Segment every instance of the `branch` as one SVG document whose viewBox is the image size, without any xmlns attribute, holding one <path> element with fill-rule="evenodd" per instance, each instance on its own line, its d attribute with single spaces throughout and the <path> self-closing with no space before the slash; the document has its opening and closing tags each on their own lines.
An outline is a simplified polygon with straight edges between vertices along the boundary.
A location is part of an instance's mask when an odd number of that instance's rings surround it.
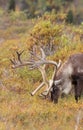
<svg viewBox="0 0 83 130">
<path fill-rule="evenodd" d="M 78 129 L 80 121 L 81 120 L 82 110 L 79 110 L 77 116 L 76 121 L 75 130 L 78 130 L 79 128 Z"/>
</svg>

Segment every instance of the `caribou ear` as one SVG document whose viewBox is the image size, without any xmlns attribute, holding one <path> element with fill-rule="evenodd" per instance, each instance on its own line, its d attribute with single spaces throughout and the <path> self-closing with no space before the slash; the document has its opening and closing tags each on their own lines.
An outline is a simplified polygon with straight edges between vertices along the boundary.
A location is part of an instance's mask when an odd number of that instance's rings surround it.
<svg viewBox="0 0 83 130">
<path fill-rule="evenodd" d="M 54 82 L 55 86 L 60 84 L 62 81 L 62 79 L 58 79 L 60 80 L 55 80 Z"/>
</svg>

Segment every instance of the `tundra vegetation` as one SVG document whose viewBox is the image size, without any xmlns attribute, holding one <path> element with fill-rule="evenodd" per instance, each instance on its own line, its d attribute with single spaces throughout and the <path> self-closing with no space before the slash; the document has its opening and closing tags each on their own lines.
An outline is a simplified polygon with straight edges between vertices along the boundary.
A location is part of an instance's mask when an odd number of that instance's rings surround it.
<svg viewBox="0 0 83 130">
<path fill-rule="evenodd" d="M 24 51 L 21 58 L 25 60 L 29 59 L 29 52 L 32 48 L 35 45 L 39 46 L 41 45 L 43 46 L 49 60 L 53 60 L 58 62 L 59 58 L 63 62 L 72 54 L 80 52 L 83 52 L 83 23 L 79 24 L 80 25 L 70 24 L 66 23 L 66 18 L 68 17 L 66 13 L 60 12 L 56 14 L 54 11 L 45 13 L 40 17 L 36 17 L 32 19 L 27 19 L 27 17 L 25 13 L 21 11 L 6 13 L 1 9 L 0 10 L 0 129 L 3 130 L 82 130 L 83 128 L 83 96 L 81 99 L 77 104 L 75 101 L 73 92 L 69 95 L 63 99 L 59 98 L 58 104 L 54 104 L 48 99 L 43 99 L 38 96 L 43 90 L 43 88 L 33 97 L 29 94 L 41 83 L 42 79 L 41 73 L 36 69 L 34 70 L 29 70 L 28 66 L 26 67 L 19 68 L 15 69 L 12 69 L 10 60 L 12 57 L 16 58 L 16 51 L 21 52 L 23 49 Z M 48 78 L 49 80 L 52 74 L 53 70 L 51 66 L 46 66 L 46 70 L 48 73 Z"/>
</svg>

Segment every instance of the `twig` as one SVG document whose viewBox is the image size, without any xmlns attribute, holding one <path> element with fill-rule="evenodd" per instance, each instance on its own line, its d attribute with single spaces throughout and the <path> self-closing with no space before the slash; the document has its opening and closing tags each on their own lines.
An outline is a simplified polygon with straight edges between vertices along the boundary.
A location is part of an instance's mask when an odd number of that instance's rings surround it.
<svg viewBox="0 0 83 130">
<path fill-rule="evenodd" d="M 81 108 L 78 112 L 76 119 L 75 130 L 79 130 L 78 129 L 81 118 L 82 113 L 82 109 Z"/>
</svg>

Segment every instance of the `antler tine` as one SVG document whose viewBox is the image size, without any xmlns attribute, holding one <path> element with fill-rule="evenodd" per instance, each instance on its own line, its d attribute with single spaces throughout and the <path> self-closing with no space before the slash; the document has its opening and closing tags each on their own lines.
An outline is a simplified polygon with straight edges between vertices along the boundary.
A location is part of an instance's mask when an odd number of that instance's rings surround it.
<svg viewBox="0 0 83 130">
<path fill-rule="evenodd" d="M 59 62 L 57 66 L 57 68 L 61 68 L 60 67 L 62 63 L 62 61 L 60 59 Z"/>
<path fill-rule="evenodd" d="M 37 69 L 39 66 L 33 62 L 32 63 L 29 67 L 30 70 Z"/>
<path fill-rule="evenodd" d="M 30 52 L 31 58 L 30 60 L 32 60 L 32 61 L 34 60 L 35 62 L 36 60 L 41 60 L 42 61 L 44 56 L 45 58 L 43 50 L 41 49 L 41 54 L 42 54 L 42 57 L 38 55 L 36 52 L 36 50 L 39 47 L 33 46 L 33 48 L 32 51 L 29 51 Z M 40 49 L 40 48 L 39 48 Z M 35 60 L 34 59 L 35 59 Z"/>
<path fill-rule="evenodd" d="M 46 59 L 46 56 L 44 51 L 40 46 L 41 56 L 42 54 L 42 59 Z"/>
<path fill-rule="evenodd" d="M 16 63 L 16 61 L 11 59 L 10 58 L 11 63 L 15 65 Z"/>
<path fill-rule="evenodd" d="M 42 65 L 43 64 L 53 64 L 57 69 L 60 64 L 61 64 L 61 61 L 59 61 L 60 63 L 58 64 L 57 62 L 50 60 L 46 60 L 46 55 L 42 47 L 39 47 L 39 48 L 41 52 L 42 58 L 40 60 L 42 61 L 38 63 Z"/>
<path fill-rule="evenodd" d="M 53 73 L 52 78 L 53 80 L 55 76 L 57 71 L 61 66 L 62 62 L 60 59 L 57 65 L 57 68 L 54 68 L 54 72 Z"/>
<path fill-rule="evenodd" d="M 21 58 L 21 56 L 24 51 L 23 49 L 23 51 L 19 53 L 20 52 L 16 51 L 18 57 L 18 61 L 21 63 L 22 63 Z"/>
</svg>

